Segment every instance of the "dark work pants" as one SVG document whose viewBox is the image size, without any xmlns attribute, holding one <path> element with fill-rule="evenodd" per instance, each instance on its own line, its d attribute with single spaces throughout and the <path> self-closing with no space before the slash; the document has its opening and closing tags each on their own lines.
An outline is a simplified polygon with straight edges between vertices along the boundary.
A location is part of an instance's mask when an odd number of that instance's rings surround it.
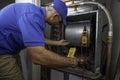
<svg viewBox="0 0 120 80">
<path fill-rule="evenodd" d="M 20 56 L 6 54 L 4 55 L 0 55 L 0 80 L 24 80 L 22 70 L 20 66 L 20 65 L 19 61 L 21 60 L 15 60 L 20 58 L 18 57 Z"/>
</svg>

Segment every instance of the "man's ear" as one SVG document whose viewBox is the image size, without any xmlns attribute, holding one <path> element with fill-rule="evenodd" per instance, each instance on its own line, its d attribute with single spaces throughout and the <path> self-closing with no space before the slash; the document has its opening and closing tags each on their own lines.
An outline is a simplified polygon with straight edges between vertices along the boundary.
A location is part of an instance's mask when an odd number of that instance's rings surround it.
<svg viewBox="0 0 120 80">
<path fill-rule="evenodd" d="M 54 19 L 59 15 L 57 13 L 53 13 L 51 18 Z"/>
</svg>

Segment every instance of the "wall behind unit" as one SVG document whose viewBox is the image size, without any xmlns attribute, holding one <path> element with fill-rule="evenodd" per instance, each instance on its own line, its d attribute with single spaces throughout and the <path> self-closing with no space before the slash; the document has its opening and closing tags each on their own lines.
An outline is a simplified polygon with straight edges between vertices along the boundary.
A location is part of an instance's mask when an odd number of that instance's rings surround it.
<svg viewBox="0 0 120 80">
<path fill-rule="evenodd" d="M 14 0 L 0 0 L 0 9 L 11 3 L 14 3 L 16 1 Z"/>
</svg>

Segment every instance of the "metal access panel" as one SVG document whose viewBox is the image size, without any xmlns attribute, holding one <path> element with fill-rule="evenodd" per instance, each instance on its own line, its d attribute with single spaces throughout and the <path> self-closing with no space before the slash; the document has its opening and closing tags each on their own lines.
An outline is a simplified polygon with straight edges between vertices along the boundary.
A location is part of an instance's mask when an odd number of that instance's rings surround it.
<svg viewBox="0 0 120 80">
<path fill-rule="evenodd" d="M 101 27 L 97 27 L 99 26 L 99 10 L 94 10 L 96 11 L 91 11 L 80 13 L 74 14 L 76 15 L 71 15 L 67 17 L 67 26 L 65 27 L 64 28 L 62 24 L 58 25 L 57 25 L 51 28 L 50 39 L 55 40 L 59 40 L 64 38 L 65 39 L 69 41 L 70 43 L 69 45 L 62 47 L 64 46 L 51 46 L 47 45 L 47 47 L 48 49 L 53 51 L 59 54 L 67 57 L 69 52 L 71 48 L 75 48 L 76 50 L 74 54 L 75 57 L 79 58 L 80 61 L 78 66 L 75 68 L 69 68 L 55 69 L 57 70 L 70 73 L 70 74 L 74 74 L 78 76 L 92 79 L 96 79 L 96 78 L 100 77 L 101 73 L 100 72 L 100 63 L 101 55 L 100 57 L 101 51 L 101 38 L 100 40 L 101 32 Z M 84 42 L 83 35 L 84 30 L 86 30 L 87 38 L 87 42 L 85 45 Z"/>
</svg>

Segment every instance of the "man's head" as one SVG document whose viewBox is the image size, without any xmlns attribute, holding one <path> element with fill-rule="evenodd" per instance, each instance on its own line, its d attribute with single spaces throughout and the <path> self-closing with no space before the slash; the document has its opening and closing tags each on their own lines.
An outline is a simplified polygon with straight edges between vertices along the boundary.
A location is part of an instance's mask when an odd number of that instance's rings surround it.
<svg viewBox="0 0 120 80">
<path fill-rule="evenodd" d="M 51 5 L 46 8 L 46 21 L 50 24 L 60 24 L 58 23 L 63 22 L 64 25 L 66 25 L 67 9 L 67 6 L 66 5 L 63 1 L 59 0 L 54 0 L 54 1 Z"/>
</svg>

